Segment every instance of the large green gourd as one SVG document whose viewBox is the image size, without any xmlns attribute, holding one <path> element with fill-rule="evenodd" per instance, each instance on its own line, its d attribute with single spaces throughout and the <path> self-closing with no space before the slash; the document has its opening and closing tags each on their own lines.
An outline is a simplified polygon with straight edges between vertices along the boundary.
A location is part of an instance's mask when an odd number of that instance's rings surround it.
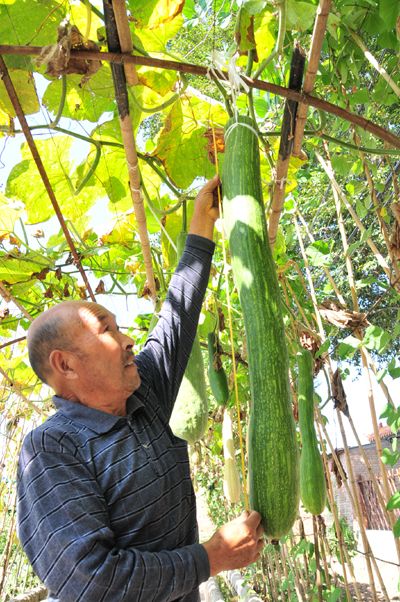
<svg viewBox="0 0 400 602">
<path fill-rule="evenodd" d="M 297 354 L 298 362 L 298 401 L 299 421 L 302 443 L 302 447 L 300 459 L 300 495 L 303 505 L 311 514 L 318 515 L 323 512 L 326 502 L 326 484 L 323 464 L 318 445 L 314 424 L 313 374 L 313 360 L 310 351 L 303 349 Z"/>
<path fill-rule="evenodd" d="M 232 268 L 243 312 L 246 334 L 252 404 L 249 427 L 249 488 L 251 508 L 261 513 L 265 534 L 275 540 L 289 531 L 297 515 L 299 499 L 299 472 L 298 453 L 288 377 L 288 355 L 285 342 L 285 331 L 282 317 L 280 293 L 273 259 L 268 240 L 261 185 L 258 140 L 251 118 L 239 116 L 228 121 L 225 130 L 225 152 L 222 179 L 224 222 L 232 257 Z"/>
<path fill-rule="evenodd" d="M 170 420 L 170 426 L 175 435 L 187 441 L 192 444 L 203 436 L 207 427 L 208 417 L 208 401 L 205 374 L 205 368 L 199 340 L 196 334 L 188 362 Z M 178 237 L 177 244 L 177 252 L 179 258 L 182 254 L 187 234 L 185 232 L 181 232 Z"/>
</svg>

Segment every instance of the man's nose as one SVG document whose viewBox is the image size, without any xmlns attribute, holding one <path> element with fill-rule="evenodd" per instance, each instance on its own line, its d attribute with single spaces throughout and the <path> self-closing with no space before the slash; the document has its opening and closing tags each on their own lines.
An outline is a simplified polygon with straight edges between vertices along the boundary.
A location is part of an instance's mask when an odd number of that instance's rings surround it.
<svg viewBox="0 0 400 602">
<path fill-rule="evenodd" d="M 123 334 L 122 337 L 122 343 L 123 347 L 125 350 L 129 350 L 133 349 L 134 343 L 133 339 L 127 335 Z"/>
</svg>

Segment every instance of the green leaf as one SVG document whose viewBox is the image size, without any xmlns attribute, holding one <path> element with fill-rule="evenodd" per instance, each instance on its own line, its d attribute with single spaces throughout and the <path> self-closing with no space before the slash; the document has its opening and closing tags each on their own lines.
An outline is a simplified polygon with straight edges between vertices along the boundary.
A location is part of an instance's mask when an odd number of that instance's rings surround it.
<svg viewBox="0 0 400 602">
<path fill-rule="evenodd" d="M 33 45 L 42 46 L 57 42 L 57 28 L 61 21 L 65 18 L 68 7 L 67 3 L 64 4 L 54 0 L 20 0 L 13 2 L 2 2 L 0 5 L 0 38 L 3 44 Z"/>
<path fill-rule="evenodd" d="M 184 4 L 184 0 L 129 0 L 128 3 L 131 13 L 133 21 L 136 27 L 154 29 L 165 23 L 169 22 L 182 12 Z"/>
<path fill-rule="evenodd" d="M 79 195 L 74 195 L 74 185 L 70 177 L 74 173 L 70 159 L 73 154 L 71 137 L 56 135 L 48 139 L 36 140 L 36 146 L 43 162 L 53 190 L 65 218 L 71 218 L 75 223 L 81 219 L 86 219 L 86 213 L 95 200 L 95 196 L 90 191 L 89 187 L 83 189 Z M 21 200 L 24 204 L 28 216 L 27 223 L 34 224 L 46 221 L 55 213 L 36 165 L 32 158 L 27 144 L 23 144 L 21 152 L 23 160 L 12 169 L 7 182 L 6 194 L 11 198 Z M 27 182 L 29 182 L 29 187 L 27 190 Z"/>
<path fill-rule="evenodd" d="M 361 346 L 361 342 L 356 338 L 351 335 L 349 335 L 338 345 L 337 350 L 338 356 L 342 359 L 348 358 L 352 357 L 357 350 Z"/>
<path fill-rule="evenodd" d="M 306 2 L 295 0 L 288 0 L 287 7 L 287 28 L 299 31 L 306 31 L 312 27 L 315 19 L 316 7 L 312 4 Z"/>
<path fill-rule="evenodd" d="M 333 168 L 336 173 L 341 176 L 347 176 L 349 173 L 353 164 L 353 160 L 351 156 L 346 150 L 346 153 L 340 154 L 333 154 L 331 159 Z"/>
<path fill-rule="evenodd" d="M 114 90 L 110 67 L 107 63 L 103 63 L 102 67 L 85 83 L 81 85 L 82 75 L 69 75 L 67 78 L 67 91 L 62 116 L 77 120 L 88 120 L 94 122 L 98 121 L 104 112 L 115 110 Z M 58 112 L 62 91 L 62 83 L 61 79 L 55 79 L 47 88 L 43 97 L 43 104 L 54 114 Z"/>
<path fill-rule="evenodd" d="M 400 537 L 400 518 L 398 518 L 393 527 L 393 532 L 395 537 Z"/>
<path fill-rule="evenodd" d="M 391 340 L 391 338 L 389 334 L 381 328 L 377 326 L 369 325 L 365 331 L 364 337 L 362 343 L 364 345 L 369 349 L 377 351 L 379 353 L 383 353 L 387 347 Z"/>
<path fill-rule="evenodd" d="M 15 222 L 20 216 L 22 212 L 22 207 L 20 203 L 15 203 L 8 199 L 0 192 L 0 240 L 4 235 L 9 233 L 13 231 Z"/>
<path fill-rule="evenodd" d="M 331 264 L 330 246 L 327 242 L 323 241 L 315 241 L 306 248 L 306 253 L 309 258 L 310 264 L 316 267 L 327 266 Z"/>
<path fill-rule="evenodd" d="M 18 97 L 19 97 L 23 111 L 28 115 L 39 111 L 39 103 L 33 78 L 31 73 L 27 71 L 13 69 L 9 69 L 9 73 Z M 11 117 L 15 117 L 15 111 L 4 85 L 0 77 L 0 111 L 2 111 Z"/>
<path fill-rule="evenodd" d="M 177 35 L 183 26 L 183 17 L 179 16 L 167 23 L 162 23 L 157 27 L 153 29 L 135 29 L 133 35 L 133 42 L 135 46 L 142 47 L 147 52 L 165 52 L 169 41 Z"/>
<path fill-rule="evenodd" d="M 379 14 L 380 18 L 384 21 L 387 30 L 391 30 L 395 28 L 396 24 L 397 18 L 400 14 L 399 4 L 391 0 L 380 0 L 378 4 L 379 4 Z"/>
<path fill-rule="evenodd" d="M 359 104 L 367 104 L 369 101 L 369 94 L 367 89 L 361 89 L 354 92 L 352 93 L 350 97 L 351 103 L 352 105 Z"/>
<path fill-rule="evenodd" d="M 196 177 L 211 178 L 215 172 L 215 167 L 210 160 L 210 153 L 212 149 L 212 141 L 206 136 L 207 128 L 201 123 L 207 123 L 213 111 L 219 119 L 225 120 L 225 112 L 219 107 L 214 107 L 196 98 L 187 98 L 186 100 L 174 104 L 166 119 L 164 127 L 160 134 L 157 146 L 153 154 L 161 160 L 167 173 L 173 182 L 180 188 L 188 188 Z M 204 121 L 200 116 L 204 110 Z"/>
<path fill-rule="evenodd" d="M 273 12 L 269 12 L 267 9 L 262 12 L 255 15 L 254 22 L 254 32 L 255 42 L 259 60 L 260 61 L 271 53 L 275 45 L 275 38 L 274 29 L 276 26 L 276 16 Z"/>
<path fill-rule="evenodd" d="M 359 199 L 357 199 L 356 202 L 356 212 L 361 219 L 363 219 L 368 214 L 368 210 L 365 206 L 363 202 Z"/>
<path fill-rule="evenodd" d="M 17 282 L 31 280 L 36 278 L 33 274 L 41 272 L 45 268 L 51 266 L 52 262 L 35 253 L 33 253 L 17 257 L 11 257 L 4 254 L 0 255 L 0 281 L 5 281 L 10 284 L 13 284 Z"/>
<path fill-rule="evenodd" d="M 330 340 L 328 339 L 326 339 L 322 345 L 320 347 L 316 353 L 315 356 L 317 358 L 319 357 L 328 351 L 330 346 Z"/>
<path fill-rule="evenodd" d="M 399 509 L 400 507 L 400 491 L 396 491 L 390 498 L 386 506 L 386 509 L 389 510 Z"/>
<path fill-rule="evenodd" d="M 387 448 L 382 449 L 382 457 L 381 455 L 382 462 L 386 465 L 395 466 L 399 460 L 400 458 L 400 452 L 394 451 L 394 452 Z"/>
</svg>

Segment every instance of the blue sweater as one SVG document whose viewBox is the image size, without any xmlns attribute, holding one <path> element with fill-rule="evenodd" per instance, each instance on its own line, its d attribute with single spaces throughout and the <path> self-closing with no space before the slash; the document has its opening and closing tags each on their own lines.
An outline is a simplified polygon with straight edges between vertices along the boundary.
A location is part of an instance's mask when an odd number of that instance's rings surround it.
<svg viewBox="0 0 400 602">
<path fill-rule="evenodd" d="M 127 417 L 120 417 L 55 397 L 56 413 L 25 437 L 20 457 L 18 473 L 18 534 L 25 551 L 35 571 L 50 591 L 50 598 L 64 602 L 172 601 L 195 602 L 199 600 L 198 585 L 210 576 L 208 557 L 203 546 L 198 543 L 195 498 L 191 481 L 186 443 L 173 435 L 168 423 L 190 352 L 207 283 L 214 245 L 207 239 L 189 234 L 183 256 L 173 277 L 156 327 L 136 359 L 143 384 L 127 400 Z"/>
</svg>

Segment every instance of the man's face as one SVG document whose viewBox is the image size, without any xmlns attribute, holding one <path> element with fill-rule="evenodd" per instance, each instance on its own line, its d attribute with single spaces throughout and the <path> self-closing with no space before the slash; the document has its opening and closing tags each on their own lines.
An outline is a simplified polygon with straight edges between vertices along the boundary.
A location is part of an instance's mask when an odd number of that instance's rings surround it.
<svg viewBox="0 0 400 602">
<path fill-rule="evenodd" d="M 73 327 L 73 340 L 77 353 L 76 371 L 79 377 L 79 386 L 82 392 L 80 401 L 84 404 L 114 413 L 120 413 L 118 404 L 122 404 L 120 408 L 125 409 L 125 403 L 130 394 L 140 386 L 140 378 L 134 359 L 132 339 L 119 331 L 114 314 L 98 304 L 82 305 L 78 310 L 79 320 Z"/>
</svg>

